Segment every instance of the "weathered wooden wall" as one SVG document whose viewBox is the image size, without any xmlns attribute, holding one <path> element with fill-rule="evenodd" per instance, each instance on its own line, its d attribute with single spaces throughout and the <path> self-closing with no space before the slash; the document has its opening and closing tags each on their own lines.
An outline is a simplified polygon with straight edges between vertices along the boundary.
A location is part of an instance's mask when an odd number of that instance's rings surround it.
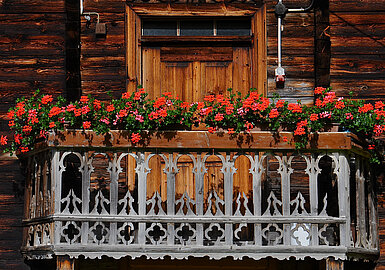
<svg viewBox="0 0 385 270">
<path fill-rule="evenodd" d="M 22 230 L 21 221 L 23 216 L 24 202 L 23 192 L 24 186 L 24 176 L 20 173 L 19 163 L 16 157 L 11 157 L 0 153 L 0 236 L 0 269 L 13 269 L 17 270 L 25 269 L 29 269 L 23 262 L 22 256 L 19 250 L 22 243 Z"/>
<path fill-rule="evenodd" d="M 385 0 L 376 1 L 364 0 L 359 1 L 339 0 L 330 0 L 330 24 L 331 46 L 331 85 L 338 93 L 346 95 L 352 90 L 355 96 L 372 100 L 384 99 L 385 95 L 384 85 L 385 79 Z"/>
<path fill-rule="evenodd" d="M 105 38 L 97 38 L 95 35 L 95 28 L 96 16 L 92 16 L 92 22 L 88 28 L 85 19 L 82 17 L 81 26 L 81 84 L 83 94 L 88 94 L 97 95 L 101 98 L 108 98 L 107 91 L 111 91 L 114 96 L 119 97 L 125 90 L 126 85 L 125 62 L 125 56 L 126 52 L 125 45 L 125 2 L 118 0 L 103 0 L 99 1 L 91 0 L 84 0 L 84 12 L 90 12 L 94 11 L 100 13 L 100 23 L 106 23 L 107 29 L 107 34 Z"/>
<path fill-rule="evenodd" d="M 8 129 L 5 114 L 10 106 L 14 104 L 16 98 L 25 95 L 30 95 L 38 88 L 47 93 L 56 94 L 63 94 L 66 82 L 65 59 L 65 29 L 66 17 L 64 0 L 33 0 L 29 1 L 11 0 L 0 1 L 0 130 L 2 134 Z M 22 236 L 21 223 L 23 212 L 23 177 L 20 172 L 18 159 L 1 154 L 0 156 L 0 269 L 29 269 L 24 263 L 19 250 L 21 245 Z"/>
<path fill-rule="evenodd" d="M 63 92 L 65 85 L 65 52 L 64 48 L 65 32 L 65 9 L 64 0 L 38 0 L 30 1 L 9 0 L 0 2 L 0 87 L 1 91 L 0 96 L 0 113 L 8 110 L 9 106 L 13 104 L 15 99 L 22 95 L 27 95 L 37 89 L 41 89 L 47 92 L 59 94 Z"/>
</svg>

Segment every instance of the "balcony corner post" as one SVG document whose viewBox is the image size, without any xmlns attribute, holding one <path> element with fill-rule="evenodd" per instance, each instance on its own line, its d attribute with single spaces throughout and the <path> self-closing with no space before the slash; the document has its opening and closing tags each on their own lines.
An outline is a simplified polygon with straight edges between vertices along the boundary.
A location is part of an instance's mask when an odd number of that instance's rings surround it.
<svg viewBox="0 0 385 270">
<path fill-rule="evenodd" d="M 54 205 L 53 210 L 53 214 L 56 215 L 60 213 L 61 205 L 61 185 L 62 187 L 61 179 L 62 179 L 61 175 L 63 168 L 63 164 L 61 164 L 60 157 L 60 152 L 56 150 L 52 150 L 52 161 L 51 165 L 52 177 L 53 184 L 52 186 L 54 187 L 53 194 L 54 198 L 52 198 Z M 60 240 L 60 231 L 61 227 L 60 225 L 61 221 L 55 221 L 54 224 L 54 242 L 55 244 L 59 244 Z"/>
<path fill-rule="evenodd" d="M 337 169 L 339 166 L 338 181 L 338 186 L 339 210 L 340 208 L 339 217 L 345 217 L 345 223 L 340 225 L 340 233 L 341 237 L 340 240 L 342 246 L 351 247 L 350 230 L 350 206 L 349 191 L 350 189 L 349 184 L 350 174 L 349 163 L 347 158 L 345 154 L 340 155 L 336 154 L 338 157 L 338 164 Z"/>
</svg>

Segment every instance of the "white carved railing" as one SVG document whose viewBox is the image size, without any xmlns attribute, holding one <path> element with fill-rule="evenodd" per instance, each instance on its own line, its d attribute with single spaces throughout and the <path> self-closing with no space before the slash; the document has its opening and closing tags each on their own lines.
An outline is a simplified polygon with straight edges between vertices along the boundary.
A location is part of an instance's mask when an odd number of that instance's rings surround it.
<svg viewBox="0 0 385 270">
<path fill-rule="evenodd" d="M 75 257 L 82 255 L 91 258 L 100 257 L 104 255 L 118 258 L 129 255 L 134 258 L 144 255 L 151 258 L 169 257 L 180 258 L 209 256 L 217 259 L 229 256 L 236 258 L 247 257 L 259 259 L 269 256 L 280 259 L 292 257 L 323 259 L 331 256 L 345 260 L 350 254 L 373 255 L 378 254 L 377 219 L 374 194 L 371 185 L 366 158 L 348 151 L 309 151 L 300 154 L 285 150 L 251 150 L 231 149 L 221 152 L 194 149 L 137 149 L 76 147 L 72 149 L 55 147 L 30 156 L 27 189 L 24 254 L 31 258 L 49 257 L 54 254 Z"/>
</svg>

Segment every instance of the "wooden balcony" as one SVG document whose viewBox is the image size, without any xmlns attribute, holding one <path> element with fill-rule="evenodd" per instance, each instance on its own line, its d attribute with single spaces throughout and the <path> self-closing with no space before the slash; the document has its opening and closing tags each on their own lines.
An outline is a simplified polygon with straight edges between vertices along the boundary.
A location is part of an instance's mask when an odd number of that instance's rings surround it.
<svg viewBox="0 0 385 270">
<path fill-rule="evenodd" d="M 214 135 L 204 131 L 183 131 L 146 134 L 144 144 L 132 145 L 126 132 L 114 131 L 103 137 L 92 132 L 67 131 L 50 135 L 47 141 L 39 143 L 34 151 L 24 157 L 27 163 L 27 183 L 25 208 L 23 253 L 27 259 L 41 259 L 64 255 L 75 257 L 98 258 L 105 256 L 116 258 L 127 256 L 134 258 L 144 255 L 148 258 L 181 258 L 206 256 L 217 259 L 231 256 L 235 258 L 249 257 L 258 260 L 269 256 L 278 259 L 311 257 L 320 260 L 331 256 L 337 259 L 362 258 L 374 261 L 379 255 L 376 201 L 367 157 L 350 133 L 321 133 L 313 136 L 309 144 L 309 149 L 297 152 L 292 145 L 282 140 L 283 135 L 291 141 L 291 133 L 254 132 L 232 136 L 226 133 Z"/>
</svg>

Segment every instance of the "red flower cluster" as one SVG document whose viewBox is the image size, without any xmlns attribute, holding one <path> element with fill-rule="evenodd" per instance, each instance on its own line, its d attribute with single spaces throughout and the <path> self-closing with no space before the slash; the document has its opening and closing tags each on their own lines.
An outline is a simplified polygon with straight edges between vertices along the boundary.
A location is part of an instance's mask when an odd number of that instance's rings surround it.
<svg viewBox="0 0 385 270">
<path fill-rule="evenodd" d="M 372 104 L 368 103 L 366 104 L 362 105 L 364 106 L 358 108 L 358 112 L 361 113 L 367 113 L 369 111 L 373 110 L 374 108 Z"/>
<path fill-rule="evenodd" d="M 6 145 L 7 143 L 7 139 L 8 141 L 7 136 L 1 135 L 0 140 L 0 144 L 2 145 Z"/>
<path fill-rule="evenodd" d="M 305 127 L 306 127 L 308 123 L 307 120 L 304 120 L 297 123 L 297 127 L 295 131 L 294 130 L 294 135 L 304 135 L 306 134 L 306 130 Z"/>
<path fill-rule="evenodd" d="M 141 139 L 141 137 L 139 133 L 132 133 L 131 138 L 131 142 L 135 144 L 136 143 L 140 141 Z"/>
<path fill-rule="evenodd" d="M 62 111 L 62 109 L 56 106 L 54 106 L 50 111 L 48 116 L 51 118 L 54 116 L 59 115 Z"/>
<path fill-rule="evenodd" d="M 90 129 L 91 127 L 91 122 L 90 121 L 87 121 L 83 122 L 83 128 L 86 129 Z"/>
<path fill-rule="evenodd" d="M 316 87 L 314 91 L 314 94 L 319 95 L 323 93 L 326 89 L 327 88 L 321 87 Z"/>
<path fill-rule="evenodd" d="M 277 109 L 275 108 L 271 110 L 269 114 L 270 119 L 271 118 L 275 118 L 279 116 L 279 113 Z"/>
<path fill-rule="evenodd" d="M 43 104 L 47 104 L 53 101 L 52 95 L 46 95 L 42 97 L 41 102 Z"/>
<path fill-rule="evenodd" d="M 300 104 L 294 103 L 289 103 L 288 105 L 288 109 L 294 113 L 302 113 L 302 106 L 301 108 Z"/>
</svg>

